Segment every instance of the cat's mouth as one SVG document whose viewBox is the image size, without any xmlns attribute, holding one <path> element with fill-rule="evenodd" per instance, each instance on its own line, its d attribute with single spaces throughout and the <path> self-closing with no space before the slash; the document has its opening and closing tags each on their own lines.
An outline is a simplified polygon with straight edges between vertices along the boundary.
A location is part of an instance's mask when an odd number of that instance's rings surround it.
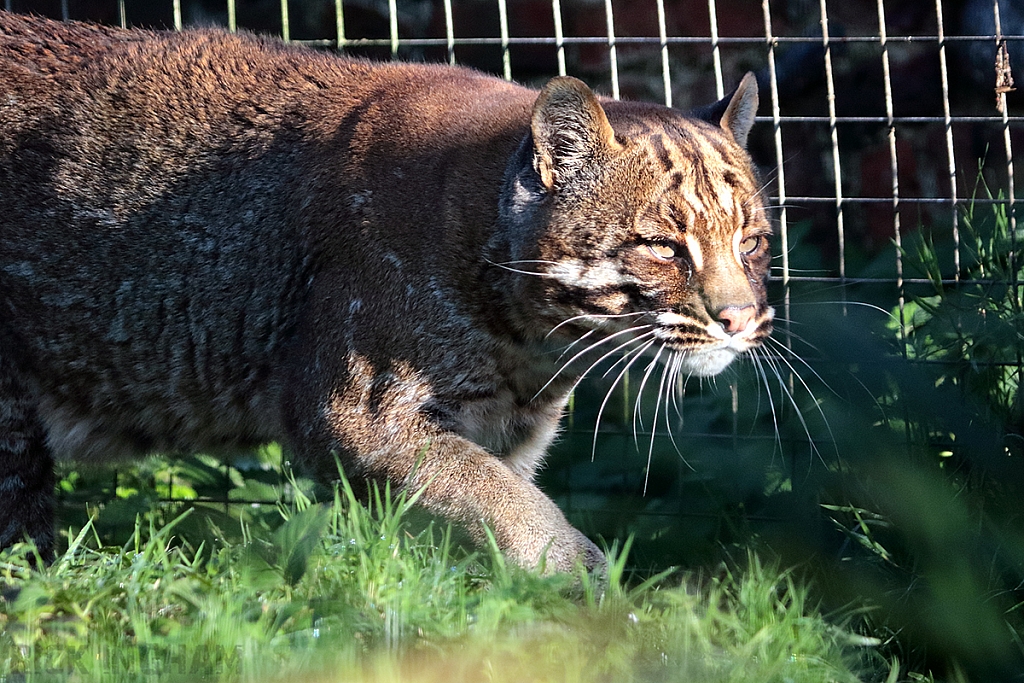
<svg viewBox="0 0 1024 683">
<path fill-rule="evenodd" d="M 657 315 L 654 336 L 663 342 L 665 346 L 678 354 L 682 370 L 699 377 L 710 377 L 718 374 L 740 355 L 759 346 L 771 332 L 774 309 L 768 308 L 750 321 L 744 328 L 731 333 L 718 321 L 699 322 L 693 318 L 670 312 L 664 312 Z"/>
<path fill-rule="evenodd" d="M 621 355 L 627 368 L 640 356 L 653 355 L 687 376 L 709 377 L 719 374 L 739 356 L 760 346 L 771 333 L 774 309 L 766 307 L 738 330 L 729 332 L 722 323 L 670 311 L 659 311 L 573 317 L 555 327 L 552 331 L 569 328 L 571 323 L 587 322 L 585 331 L 560 350 L 562 359 L 572 352 L 555 376 L 576 361 L 591 354 L 590 367 L 584 374 L 602 361 Z M 577 346 L 589 338 L 593 339 L 587 345 Z M 590 337 L 599 330 L 595 338 Z"/>
</svg>

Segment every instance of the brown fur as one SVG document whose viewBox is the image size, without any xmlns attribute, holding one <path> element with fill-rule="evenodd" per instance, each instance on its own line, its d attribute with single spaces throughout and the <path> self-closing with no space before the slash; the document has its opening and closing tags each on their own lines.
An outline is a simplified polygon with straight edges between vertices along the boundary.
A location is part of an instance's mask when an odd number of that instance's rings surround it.
<svg viewBox="0 0 1024 683">
<path fill-rule="evenodd" d="M 531 481 L 558 424 L 568 391 L 585 365 L 631 336 L 658 343 L 686 373 L 713 374 L 770 332 L 771 310 L 765 304 L 768 227 L 748 156 L 741 150 L 758 100 L 751 76 L 701 122 L 660 106 L 598 100 L 582 82 L 562 77 L 539 93 L 465 69 L 352 61 L 256 38 L 211 31 L 172 33 L 125 31 L 0 13 L 0 472 L 0 545 L 30 534 L 49 553 L 53 456 L 96 459 L 150 452 L 234 449 L 279 439 L 300 463 L 331 481 L 337 455 L 349 476 L 426 488 L 420 504 L 483 538 L 485 522 L 508 557 L 531 567 L 545 554 L 551 569 L 601 565 L 602 555 Z M 559 350 L 585 336 L 600 343 L 560 371 Z"/>
</svg>

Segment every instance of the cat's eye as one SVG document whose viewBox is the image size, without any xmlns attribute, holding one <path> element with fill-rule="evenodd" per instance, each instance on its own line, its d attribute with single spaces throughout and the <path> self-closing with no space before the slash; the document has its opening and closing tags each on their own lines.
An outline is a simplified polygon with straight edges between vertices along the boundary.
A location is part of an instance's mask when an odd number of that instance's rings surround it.
<svg viewBox="0 0 1024 683">
<path fill-rule="evenodd" d="M 675 245 L 667 242 L 656 242 L 647 244 L 647 247 L 654 256 L 660 259 L 667 260 L 676 257 L 677 253 L 677 249 Z"/>
<path fill-rule="evenodd" d="M 739 250 L 742 255 L 747 255 L 751 254 L 759 248 L 761 244 L 761 236 L 754 235 L 743 240 L 739 244 Z"/>
</svg>

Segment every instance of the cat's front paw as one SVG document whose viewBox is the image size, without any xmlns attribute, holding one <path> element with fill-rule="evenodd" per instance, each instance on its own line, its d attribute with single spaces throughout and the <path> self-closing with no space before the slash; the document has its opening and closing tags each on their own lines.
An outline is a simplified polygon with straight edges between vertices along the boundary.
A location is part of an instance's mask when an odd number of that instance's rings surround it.
<svg viewBox="0 0 1024 683">
<path fill-rule="evenodd" d="M 521 566 L 532 569 L 540 569 L 544 574 L 561 573 L 575 573 L 581 565 L 588 572 L 603 573 L 607 563 L 607 559 L 599 547 L 574 527 L 567 524 L 553 535 L 535 535 L 524 542 L 505 549 L 506 555 Z"/>
<path fill-rule="evenodd" d="M 555 539 L 549 548 L 545 558 L 545 572 L 575 572 L 579 564 L 589 572 L 603 574 L 607 565 L 607 558 L 597 545 L 575 528 L 571 528 L 572 534 L 567 534 L 570 538 Z"/>
</svg>

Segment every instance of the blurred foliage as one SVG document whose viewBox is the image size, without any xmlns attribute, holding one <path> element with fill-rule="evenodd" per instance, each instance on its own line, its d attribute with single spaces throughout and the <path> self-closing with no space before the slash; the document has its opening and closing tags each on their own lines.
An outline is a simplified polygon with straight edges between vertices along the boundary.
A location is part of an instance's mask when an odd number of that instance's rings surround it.
<svg viewBox="0 0 1024 683">
<path fill-rule="evenodd" d="M 1024 230 L 1011 231 L 1007 204 L 999 203 L 983 208 L 972 203 L 964 213 L 958 252 L 960 263 L 959 270 L 943 266 L 950 260 L 943 252 L 958 245 L 938 246 L 918 232 L 906 254 L 908 263 L 933 283 L 934 294 L 914 297 L 901 311 L 908 358 L 939 363 L 938 382 L 950 382 L 959 387 L 987 412 L 987 416 L 1005 426 L 1016 438 L 1008 439 L 1007 446 L 1022 454 L 1021 433 L 1024 428 L 1021 377 L 1024 354 L 1024 260 L 1019 253 Z M 899 335 L 898 320 L 894 319 L 890 327 Z M 994 197 L 985 190 L 988 199 L 1004 200 L 1003 196 Z"/>
<path fill-rule="evenodd" d="M 152 456 L 143 460 L 118 466 L 85 466 L 75 463 L 62 465 L 57 490 L 59 523 L 66 527 L 82 528 L 91 521 L 93 531 L 102 542 L 120 544 L 132 533 L 138 515 L 152 513 L 157 524 L 166 523 L 186 509 L 199 508 L 205 513 L 198 518 L 182 522 L 186 534 L 197 542 L 214 539 L 206 520 L 223 529 L 235 529 L 239 523 L 249 524 L 276 518 L 278 503 L 290 503 L 295 492 L 292 484 L 284 475 L 284 462 L 279 444 L 269 444 L 254 452 L 223 458 L 200 454 L 178 457 Z"/>
<path fill-rule="evenodd" d="M 899 670 L 874 653 L 878 641 L 851 633 L 847 613 L 823 618 L 795 576 L 750 556 L 741 568 L 722 568 L 710 576 L 657 576 L 630 580 L 625 571 L 627 548 L 611 550 L 606 581 L 585 575 L 544 577 L 507 566 L 496 549 L 476 554 L 453 544 L 449 531 L 429 525 L 415 532 L 405 521 L 414 498 L 376 489 L 365 507 L 344 481 L 327 504 L 317 505 L 293 484 L 292 503 L 276 506 L 277 520 L 241 525 L 242 537 L 195 543 L 185 525 L 202 515 L 193 507 L 169 520 L 158 520 L 156 511 L 139 518 L 121 547 L 102 544 L 90 523 L 70 539 L 68 549 L 52 566 L 33 570 L 33 549 L 22 544 L 0 554 L 0 675 L 6 680 L 89 681 L 267 681 L 292 679 L 333 681 L 657 681 L 687 683 L 758 681 L 769 683 L 856 683 L 865 674 L 895 680 Z"/>
<path fill-rule="evenodd" d="M 862 527 L 861 539 L 886 549 L 885 554 L 873 551 L 882 570 L 869 580 L 885 595 L 902 631 L 932 659 L 954 660 L 977 680 L 1024 680 L 1024 621 L 1020 609 L 1024 602 L 1024 465 L 1021 375 L 1024 371 L 1023 263 L 1018 252 L 1024 231 L 1012 228 L 1007 204 L 980 183 L 978 193 L 992 202 L 968 204 L 960 220 L 960 243 L 937 244 L 922 233 L 914 234 L 903 254 L 907 266 L 929 280 L 933 291 L 912 296 L 901 309 L 895 309 L 888 326 L 909 364 L 892 363 L 886 374 L 888 389 L 872 388 L 886 412 L 889 431 L 903 431 L 907 446 L 887 445 L 888 454 L 865 458 L 855 487 L 885 515 L 876 528 Z"/>
</svg>

